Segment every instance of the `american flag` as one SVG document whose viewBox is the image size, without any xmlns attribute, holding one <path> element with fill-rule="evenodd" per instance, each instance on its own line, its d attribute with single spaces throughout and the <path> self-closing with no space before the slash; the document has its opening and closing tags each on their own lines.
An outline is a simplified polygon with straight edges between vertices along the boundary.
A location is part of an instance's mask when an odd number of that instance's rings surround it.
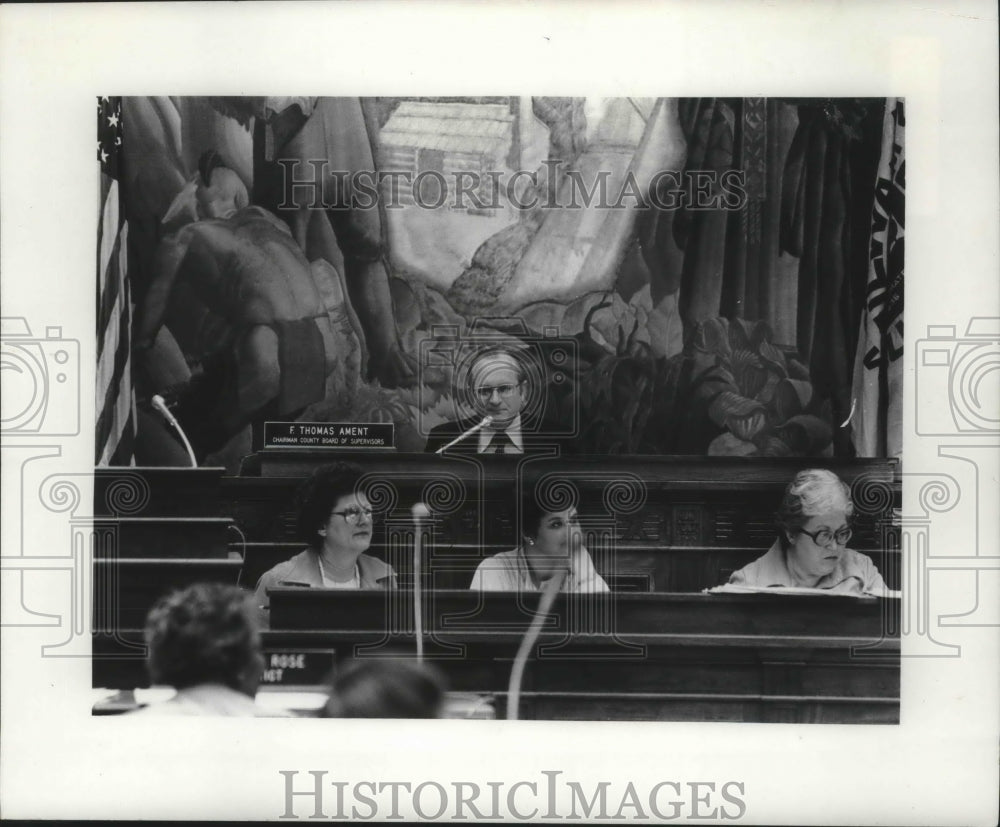
<svg viewBox="0 0 1000 827">
<path fill-rule="evenodd" d="M 101 190 L 97 270 L 97 352 L 96 417 L 96 464 L 100 466 L 134 465 L 134 445 L 136 433 L 136 414 L 131 372 L 131 329 L 133 310 L 127 266 L 127 224 L 122 207 L 120 184 L 123 140 L 121 97 L 100 97 L 98 101 L 97 154 L 100 167 Z"/>
<path fill-rule="evenodd" d="M 888 97 L 884 114 L 882 143 L 872 216 L 867 294 L 863 310 L 853 378 L 853 393 L 856 409 L 852 425 L 852 438 L 858 457 L 900 456 L 902 452 L 903 314 L 905 218 L 905 122 L 904 99 Z"/>
</svg>

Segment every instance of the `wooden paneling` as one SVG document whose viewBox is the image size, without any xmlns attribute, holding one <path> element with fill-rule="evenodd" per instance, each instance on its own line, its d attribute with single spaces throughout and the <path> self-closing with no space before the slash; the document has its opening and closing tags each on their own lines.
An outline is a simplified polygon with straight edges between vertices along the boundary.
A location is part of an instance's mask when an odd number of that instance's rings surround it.
<svg viewBox="0 0 1000 827">
<path fill-rule="evenodd" d="M 899 585 L 900 543 L 890 516 L 901 495 L 894 461 L 764 460 L 692 457 L 494 458 L 487 467 L 474 459 L 381 453 L 356 457 L 380 488 L 380 519 L 371 551 L 394 565 L 404 586 L 412 581 L 412 503 L 426 501 L 433 511 L 425 544 L 427 655 L 447 673 L 453 690 L 492 694 L 502 717 L 512 659 L 538 596 L 480 595 L 463 590 L 480 560 L 516 544 L 517 525 L 512 496 L 524 471 L 547 474 L 576 488 L 588 549 L 616 592 L 610 596 L 563 596 L 525 673 L 522 717 L 581 719 L 882 723 L 899 721 L 899 635 L 898 602 L 833 597 L 813 600 L 783 596 L 707 596 L 696 593 L 760 555 L 774 540 L 771 516 L 790 477 L 806 465 L 830 467 L 854 487 L 859 514 L 853 547 L 870 554 L 891 586 Z M 214 580 L 253 587 L 262 572 L 302 550 L 294 532 L 296 491 L 308 472 L 334 456 L 285 452 L 263 454 L 263 478 L 223 478 L 217 469 L 116 469 L 95 474 L 95 530 L 117 536 L 112 556 L 95 560 L 94 685 L 126 688 L 146 685 L 141 631 L 147 610 L 161 594 L 195 581 Z M 273 629 L 264 633 L 267 646 L 335 648 L 339 658 L 389 651 L 413 652 L 412 594 L 285 589 L 272 595 Z"/>
<path fill-rule="evenodd" d="M 94 628 L 97 633 L 103 632 L 140 629 L 144 626 L 146 615 L 158 598 L 174 590 L 199 582 L 218 582 L 236 584 L 241 564 L 239 560 L 223 559 L 95 559 L 94 564 Z"/>
<path fill-rule="evenodd" d="M 405 577 L 410 564 L 405 551 L 412 538 L 409 509 L 417 500 L 430 504 L 433 515 L 426 547 L 434 587 L 462 588 L 481 559 L 519 543 L 515 495 L 519 479 L 529 473 L 568 483 L 576 490 L 587 543 L 601 572 L 636 587 L 644 576 L 656 591 L 696 591 L 726 581 L 730 573 L 761 555 L 776 538 L 772 517 L 786 484 L 797 471 L 808 466 L 829 467 L 855 488 L 857 511 L 852 547 L 873 557 L 890 587 L 899 588 L 898 536 L 892 524 L 892 507 L 899 504 L 898 464 L 892 460 L 851 461 L 696 457 L 571 457 L 552 460 L 520 457 L 494 458 L 485 464 L 474 457 L 444 458 L 378 452 L 355 458 L 366 470 L 366 481 L 377 486 L 378 496 L 371 497 L 379 509 L 373 547 Z M 334 457 L 289 451 L 263 452 L 263 473 L 287 475 L 224 479 L 222 485 L 223 507 L 232 514 L 248 543 L 295 543 L 296 491 L 311 470 Z M 250 578 L 258 571 L 249 555 Z"/>
<path fill-rule="evenodd" d="M 224 468 L 147 468 L 143 467 L 115 468 L 101 467 L 94 470 L 94 515 L 100 517 L 191 517 L 220 516 L 221 482 Z"/>
<path fill-rule="evenodd" d="M 155 558 L 198 559 L 227 558 L 229 554 L 229 544 L 237 534 L 232 531 L 232 522 L 226 518 L 204 517 L 151 517 L 147 518 L 94 518 L 94 530 L 105 537 L 113 537 L 113 541 L 99 546 L 96 552 L 99 556 L 112 556 L 122 559 Z"/>
<path fill-rule="evenodd" d="M 893 616 L 899 603 L 841 598 L 817 599 L 761 596 L 617 595 L 596 598 L 610 610 L 602 616 L 581 612 L 581 601 L 568 598 L 557 601 L 554 618 L 526 666 L 521 715 L 529 718 L 593 720 L 666 720 L 879 723 L 898 722 L 900 686 L 898 637 L 883 635 L 886 614 Z M 464 592 L 426 597 L 427 617 L 426 657 L 448 676 L 451 689 L 493 696 L 502 716 L 512 661 L 535 602 L 510 595 L 491 595 L 481 603 L 476 595 Z M 284 589 L 271 594 L 275 625 L 301 627 L 273 629 L 263 634 L 268 648 L 335 649 L 338 659 L 414 652 L 414 639 L 403 595 Z M 127 634 L 122 641 L 107 637 L 95 643 L 95 682 L 100 686 L 128 687 L 142 684 L 141 659 L 111 656 L 126 653 Z M 883 644 L 877 655 L 859 649 L 874 642 Z M 603 631 L 594 631 L 595 616 L 609 624 Z"/>
</svg>

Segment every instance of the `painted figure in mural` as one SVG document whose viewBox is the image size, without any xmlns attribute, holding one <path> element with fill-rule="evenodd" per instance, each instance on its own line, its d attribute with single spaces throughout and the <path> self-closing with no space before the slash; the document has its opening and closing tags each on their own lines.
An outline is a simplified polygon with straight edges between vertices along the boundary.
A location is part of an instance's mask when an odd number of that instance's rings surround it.
<svg viewBox="0 0 1000 827">
<path fill-rule="evenodd" d="M 489 557 L 480 564 L 473 576 L 470 589 L 488 591 L 539 591 L 560 569 L 568 572 L 562 587 L 562 591 L 580 593 L 602 593 L 610 591 L 608 585 L 597 571 L 584 544 L 576 507 L 557 508 L 568 503 L 548 503 L 546 508 L 539 502 L 537 486 L 529 486 L 520 503 L 520 517 L 523 542 L 517 548 Z"/>
<path fill-rule="evenodd" d="M 354 320 L 366 343 L 366 378 L 388 388 L 416 383 L 415 362 L 401 348 L 390 291 L 385 222 L 381 200 L 367 193 L 368 206 L 352 187 L 355 173 L 376 176 L 376 163 L 371 136 L 378 130 L 366 115 L 363 99 L 346 97 L 267 98 L 259 105 L 254 126 L 254 183 L 253 202 L 267 208 L 286 221 L 310 262 L 322 257 L 343 274 Z M 293 186 L 293 181 L 308 182 Z"/>
<path fill-rule="evenodd" d="M 852 535 L 850 520 L 854 510 L 848 486 L 834 473 L 825 469 L 809 469 L 798 473 L 786 489 L 777 517 L 779 537 L 765 555 L 731 575 L 729 584 L 759 587 L 803 587 L 823 589 L 839 593 L 883 595 L 887 587 L 870 557 L 846 547 Z"/>
<path fill-rule="evenodd" d="M 533 386 L 530 374 L 521 358 L 513 350 L 493 346 L 476 357 L 468 372 L 467 389 L 468 398 L 475 415 L 439 425 L 431 430 L 425 448 L 426 452 L 435 452 L 457 439 L 444 453 L 490 455 L 513 455 L 525 453 L 535 442 L 547 442 L 546 435 L 555 431 L 536 416 L 538 388 Z M 487 418 L 488 422 L 477 429 Z"/>
<path fill-rule="evenodd" d="M 335 360 L 331 323 L 310 265 L 285 224 L 260 207 L 250 206 L 248 194 L 238 176 L 213 153 L 205 153 L 193 186 L 193 200 L 182 195 L 163 222 L 169 226 L 183 225 L 161 241 L 154 256 L 148 285 L 136 320 L 135 351 L 140 374 L 155 375 L 163 370 L 153 362 L 162 357 L 153 345 L 162 326 L 166 325 L 187 361 L 200 367 L 185 399 L 188 416 L 179 415 L 199 459 L 218 448 L 252 422 L 270 418 L 291 419 L 325 395 L 325 379 Z"/>
</svg>

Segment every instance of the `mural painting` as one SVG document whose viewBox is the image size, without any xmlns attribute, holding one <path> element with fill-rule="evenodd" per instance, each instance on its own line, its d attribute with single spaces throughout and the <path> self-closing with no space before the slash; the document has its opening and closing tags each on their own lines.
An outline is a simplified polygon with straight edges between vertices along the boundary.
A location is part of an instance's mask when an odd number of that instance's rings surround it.
<svg viewBox="0 0 1000 827">
<path fill-rule="evenodd" d="M 397 451 L 422 452 L 433 429 L 473 414 L 465 389 L 468 355 L 493 343 L 525 354 L 538 421 L 559 424 L 561 450 L 577 453 L 835 457 L 899 455 L 901 427 L 894 399 L 902 336 L 903 102 L 895 99 L 468 97 L 460 98 L 126 97 L 99 100 L 100 158 L 105 177 L 99 270 L 98 464 L 221 465 L 234 472 L 262 444 L 265 421 L 393 422 Z M 161 410 L 178 420 L 190 443 L 190 454 Z"/>
</svg>

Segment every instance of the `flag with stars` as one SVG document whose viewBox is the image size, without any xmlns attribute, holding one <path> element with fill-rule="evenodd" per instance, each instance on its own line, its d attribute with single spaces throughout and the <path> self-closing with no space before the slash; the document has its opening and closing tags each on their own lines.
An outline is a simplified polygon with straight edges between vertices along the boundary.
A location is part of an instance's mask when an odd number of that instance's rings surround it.
<svg viewBox="0 0 1000 827">
<path fill-rule="evenodd" d="M 127 266 L 127 224 L 123 210 L 120 185 L 123 135 L 121 97 L 99 97 L 97 104 L 97 157 L 100 167 L 100 212 L 97 252 L 97 333 L 96 464 L 100 466 L 134 465 L 134 444 L 136 432 L 136 414 L 131 372 L 131 329 L 133 310 Z"/>
</svg>

